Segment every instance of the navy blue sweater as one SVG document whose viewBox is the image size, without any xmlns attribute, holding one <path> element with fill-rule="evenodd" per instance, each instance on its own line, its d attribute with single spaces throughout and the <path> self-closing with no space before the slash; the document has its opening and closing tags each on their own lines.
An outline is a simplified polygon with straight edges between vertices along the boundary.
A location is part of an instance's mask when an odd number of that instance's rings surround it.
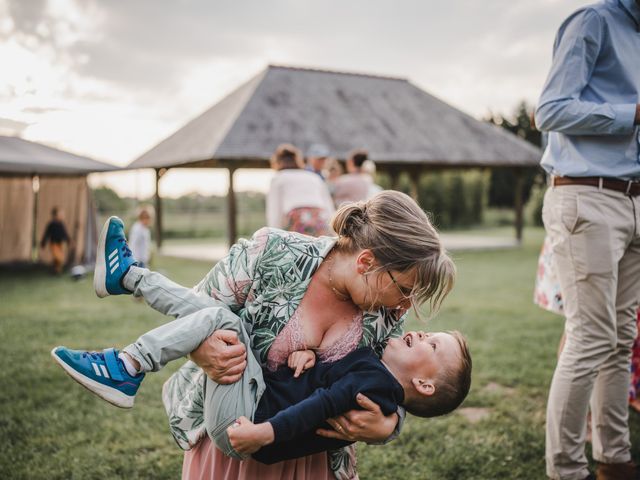
<svg viewBox="0 0 640 480">
<path fill-rule="evenodd" d="M 274 372 L 264 371 L 266 389 L 258 405 L 254 418 L 254 423 L 271 422 L 276 437 L 273 443 L 260 449 L 251 456 L 256 460 L 268 464 L 342 447 L 354 442 L 327 438 L 314 434 L 317 428 L 332 428 L 326 423 L 327 419 L 360 407 L 356 401 L 357 394 L 362 393 L 378 404 L 385 416 L 395 412 L 404 399 L 403 388 L 370 348 L 362 348 L 352 352 L 339 361 L 332 363 L 319 363 L 295 379 L 292 370 L 286 366 Z"/>
</svg>

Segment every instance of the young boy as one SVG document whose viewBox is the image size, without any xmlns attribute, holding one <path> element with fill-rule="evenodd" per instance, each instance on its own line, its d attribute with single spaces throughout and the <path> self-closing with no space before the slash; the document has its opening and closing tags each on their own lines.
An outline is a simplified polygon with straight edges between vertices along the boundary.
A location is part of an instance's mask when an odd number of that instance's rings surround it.
<svg viewBox="0 0 640 480">
<path fill-rule="evenodd" d="M 51 219 L 47 225 L 40 244 L 41 248 L 44 248 L 48 242 L 55 274 L 61 274 L 67 259 L 67 250 L 71 244 L 71 239 L 64 224 L 62 211 L 57 207 L 53 207 L 51 211 Z"/>
<path fill-rule="evenodd" d="M 396 410 L 399 404 L 418 416 L 433 416 L 448 413 L 460 404 L 469 390 L 471 363 L 465 341 L 459 334 L 410 332 L 403 337 L 390 340 L 380 361 L 370 348 L 358 349 L 337 362 L 315 364 L 315 356 L 312 351 L 293 352 L 289 363 L 296 371 L 283 368 L 275 372 L 262 371 L 254 355 L 247 354 L 247 367 L 241 380 L 231 385 L 219 385 L 207 378 L 204 403 L 204 422 L 207 432 L 218 448 L 228 455 L 243 459 L 252 452 L 254 459 L 264 463 L 273 463 L 347 445 L 351 442 L 321 437 L 314 433 L 329 418 L 357 407 L 356 397 L 360 392 L 379 405 L 386 416 Z M 51 354 L 70 376 L 97 395 L 118 406 L 130 408 L 145 372 L 158 370 L 168 362 L 190 353 L 217 329 L 233 329 L 248 347 L 249 335 L 241 319 L 211 298 L 201 296 L 155 273 L 138 268 L 126 245 L 122 222 L 112 216 L 101 234 L 95 284 L 99 296 L 135 292 L 140 281 L 154 282 L 159 295 L 169 296 L 194 307 L 190 313 L 145 334 L 118 354 L 114 348 L 99 353 L 76 351 L 57 346 Z M 182 448 L 190 448 L 190 442 L 171 431 Z M 113 266 L 106 269 L 107 261 Z"/>
<path fill-rule="evenodd" d="M 151 255 L 151 234 L 150 227 L 152 220 L 150 207 L 144 205 L 139 212 L 137 221 L 132 226 L 129 233 L 129 245 L 139 267 L 144 268 L 148 268 Z"/>
</svg>

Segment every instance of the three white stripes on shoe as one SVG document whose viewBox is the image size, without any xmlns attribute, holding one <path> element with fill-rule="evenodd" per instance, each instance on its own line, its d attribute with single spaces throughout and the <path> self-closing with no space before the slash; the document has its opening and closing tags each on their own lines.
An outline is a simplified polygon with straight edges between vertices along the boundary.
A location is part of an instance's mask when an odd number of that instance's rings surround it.
<svg viewBox="0 0 640 480">
<path fill-rule="evenodd" d="M 106 378 L 110 378 L 110 377 L 107 370 L 104 365 L 98 365 L 95 363 L 91 363 L 91 364 L 97 377 L 103 376 Z"/>
<path fill-rule="evenodd" d="M 108 257 L 110 270 L 110 273 L 113 274 L 115 270 L 119 267 L 118 257 L 117 255 L 118 249 L 114 249 L 109 255 Z"/>
</svg>

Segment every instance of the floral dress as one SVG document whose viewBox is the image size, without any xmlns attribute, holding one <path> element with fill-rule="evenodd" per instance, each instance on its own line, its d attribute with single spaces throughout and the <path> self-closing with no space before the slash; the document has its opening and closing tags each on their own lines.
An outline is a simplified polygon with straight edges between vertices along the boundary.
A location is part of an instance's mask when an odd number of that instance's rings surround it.
<svg viewBox="0 0 640 480">
<path fill-rule="evenodd" d="M 552 252 L 549 237 L 545 237 L 538 261 L 534 294 L 534 303 L 542 308 L 557 314 L 563 315 L 563 307 L 559 281 L 556 274 L 554 265 L 552 262 Z"/>
<path fill-rule="evenodd" d="M 217 263 L 195 289 L 225 303 L 244 323 L 251 339 L 251 347 L 256 357 L 263 367 L 267 367 L 270 348 L 278 335 L 285 327 L 297 309 L 310 283 L 312 276 L 335 244 L 336 239 L 332 237 L 315 238 L 275 229 L 264 228 L 255 233 L 251 240 L 241 240 L 232 247 L 227 257 Z M 192 362 L 188 362 L 169 379 L 163 389 L 163 401 L 170 419 L 170 427 L 175 436 L 182 437 L 187 444 L 193 446 L 206 434 L 203 424 L 203 371 Z M 382 308 L 376 311 L 365 311 L 362 316 L 362 331 L 358 347 L 368 346 L 381 356 L 389 338 L 401 336 L 405 319 L 397 310 Z M 329 452 L 331 470 L 338 479 L 356 478 L 353 451 L 352 446 Z"/>
</svg>

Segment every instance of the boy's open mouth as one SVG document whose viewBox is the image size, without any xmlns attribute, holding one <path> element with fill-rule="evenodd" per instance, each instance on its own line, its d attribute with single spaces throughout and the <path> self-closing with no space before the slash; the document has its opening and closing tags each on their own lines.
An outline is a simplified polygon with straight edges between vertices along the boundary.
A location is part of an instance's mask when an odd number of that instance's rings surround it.
<svg viewBox="0 0 640 480">
<path fill-rule="evenodd" d="M 412 337 L 411 333 L 407 333 L 409 334 L 405 335 L 404 340 L 408 347 L 411 347 L 412 345 Z"/>
</svg>

